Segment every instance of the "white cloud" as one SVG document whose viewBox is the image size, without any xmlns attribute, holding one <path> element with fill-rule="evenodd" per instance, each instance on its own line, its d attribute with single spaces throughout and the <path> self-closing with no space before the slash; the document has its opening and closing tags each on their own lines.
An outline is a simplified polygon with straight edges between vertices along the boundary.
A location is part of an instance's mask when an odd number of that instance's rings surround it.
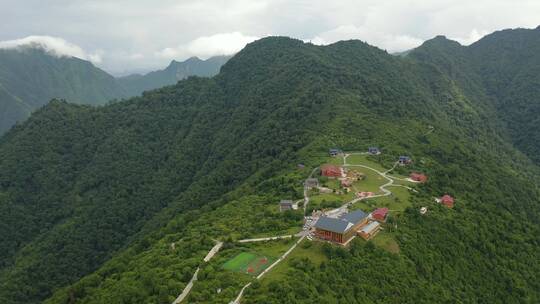
<svg viewBox="0 0 540 304">
<path fill-rule="evenodd" d="M 324 45 L 330 44 L 342 40 L 358 39 L 387 50 L 391 52 L 402 51 L 410 49 L 419 46 L 424 40 L 419 38 L 410 36 L 405 34 L 393 34 L 380 31 L 366 27 L 358 27 L 354 25 L 344 25 L 321 33 L 311 39 L 307 39 L 313 43 L 313 44 Z"/>
<path fill-rule="evenodd" d="M 490 33 L 489 32 L 484 30 L 482 31 L 478 31 L 477 29 L 473 29 L 469 34 L 467 37 L 454 37 L 450 38 L 450 39 L 457 41 L 463 45 L 469 45 L 477 41 L 486 35 Z"/>
<path fill-rule="evenodd" d="M 245 44 L 240 38 L 247 37 L 251 39 L 268 35 L 279 35 L 310 40 L 318 44 L 328 44 L 340 39 L 360 39 L 391 52 L 414 47 L 423 41 L 441 35 L 453 38 L 464 44 L 469 44 L 484 34 L 497 30 L 516 27 L 535 28 L 540 22 L 540 1 L 526 0 L 408 0 L 404 1 L 388 0 L 226 0 L 123 0 L 107 1 L 79 0 L 75 1 L 55 0 L 0 0 L 0 41 L 38 34 L 59 37 L 78 44 L 83 50 L 77 54 L 72 50 L 65 53 L 89 59 L 101 61 L 98 65 L 112 72 L 126 73 L 131 70 L 146 71 L 165 67 L 171 59 L 181 60 L 191 56 L 205 57 L 217 54 L 235 52 Z M 95 49 L 103 49 L 103 53 L 96 52 Z M 236 45 L 237 40 L 243 42 Z"/>
<path fill-rule="evenodd" d="M 170 59 L 184 59 L 188 57 L 195 56 L 206 58 L 217 55 L 230 55 L 239 51 L 247 44 L 255 40 L 259 39 L 258 37 L 245 35 L 239 32 L 232 32 L 230 33 L 221 33 L 209 36 L 200 37 L 186 44 L 180 45 L 176 47 L 171 47 L 167 48 L 155 53 L 158 57 Z"/>
<path fill-rule="evenodd" d="M 86 52 L 80 47 L 61 38 L 48 36 L 29 36 L 24 38 L 12 40 L 0 41 L 0 48 L 9 49 L 25 47 L 30 47 L 41 48 L 52 55 L 59 56 L 63 56 L 76 57 L 82 59 L 91 61 L 95 63 L 100 63 L 102 60 L 103 51 L 98 51 L 95 53 L 90 54 Z"/>
</svg>

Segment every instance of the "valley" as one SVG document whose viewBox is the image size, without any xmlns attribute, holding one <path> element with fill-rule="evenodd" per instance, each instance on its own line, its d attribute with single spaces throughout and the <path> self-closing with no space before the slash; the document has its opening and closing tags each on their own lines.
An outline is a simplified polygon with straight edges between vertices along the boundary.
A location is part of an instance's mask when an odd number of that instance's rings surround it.
<svg viewBox="0 0 540 304">
<path fill-rule="evenodd" d="M 237 299 L 242 303 L 353 303 L 357 301 L 393 303 L 473 302 L 496 303 L 539 302 L 538 259 L 540 168 L 509 139 L 506 126 L 493 116 L 497 111 L 474 81 L 458 83 L 437 59 L 445 45 L 438 37 L 401 58 L 357 40 L 320 46 L 285 37 L 269 37 L 252 42 L 226 62 L 214 78 L 192 77 L 136 97 L 96 107 L 53 100 L 0 138 L 0 302 L 9 304 L 30 303 L 228 303 Z M 446 194 L 456 197 L 454 201 L 435 202 Z M 343 230 L 332 229 L 337 222 Z"/>
</svg>

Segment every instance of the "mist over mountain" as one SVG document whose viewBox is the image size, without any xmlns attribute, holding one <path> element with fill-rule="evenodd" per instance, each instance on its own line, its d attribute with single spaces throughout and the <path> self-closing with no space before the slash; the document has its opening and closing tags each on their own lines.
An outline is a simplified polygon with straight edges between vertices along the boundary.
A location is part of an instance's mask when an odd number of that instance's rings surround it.
<svg viewBox="0 0 540 304">
<path fill-rule="evenodd" d="M 154 71 L 144 75 L 136 74 L 117 78 L 120 83 L 128 92 L 132 96 L 136 96 L 147 90 L 159 88 L 166 85 L 171 85 L 190 76 L 210 77 L 218 74 L 221 66 L 226 63 L 230 56 L 215 56 L 206 60 L 202 60 L 196 57 L 192 57 L 182 62 L 180 62 L 173 60 L 164 70 Z"/>
<path fill-rule="evenodd" d="M 183 63 L 172 62 L 166 70 L 116 80 L 107 77 L 109 83 L 123 83 L 118 94 L 129 94 L 162 81 L 179 82 L 138 96 L 98 107 L 53 100 L 0 138 L 0 303 L 172 303 L 188 285 L 194 273 L 199 275 L 185 301 L 191 303 L 229 303 L 241 295 L 243 303 L 355 303 L 359 302 L 402 303 L 468 302 L 477 303 L 534 303 L 540 300 L 539 266 L 540 176 L 537 154 L 539 134 L 535 126 L 540 94 L 537 90 L 538 29 L 499 31 L 467 47 L 440 36 L 399 57 L 357 40 L 342 41 L 323 47 L 285 37 L 268 37 L 249 44 L 234 57 L 203 61 L 193 58 Z M 312 195 L 307 211 L 328 210 L 341 206 L 361 188 L 346 194 L 337 181 L 321 176 L 317 168 L 326 162 L 344 166 L 357 160 L 375 168 L 371 176 L 363 164 L 358 165 L 368 177 L 357 186 L 381 193 L 387 178 L 400 181 L 391 187 L 391 194 L 357 202 L 366 213 L 384 205 L 392 215 L 378 235 L 368 242 L 358 237 L 345 246 L 307 238 L 301 234 L 307 219 L 302 208 L 280 212 L 278 201 L 305 202 L 306 193 Z M 314 174 L 326 188 L 338 187 L 330 195 L 304 189 L 303 181 Z M 227 268 L 236 257 L 262 256 L 243 271 L 232 271 Z M 248 271 L 269 260 L 281 262 L 260 280 Z M 406 183 L 411 171 L 429 175 L 427 183 Z M 434 201 L 446 193 L 457 198 L 452 209 Z M 202 261 L 218 240 L 224 247 L 211 261 Z M 248 243 L 237 240 L 292 235 L 282 240 Z M 0 94 L 13 105 L 25 98 L 0 89 Z M 345 158 L 327 156 L 330 148 L 354 152 Z M 224 63 L 215 77 L 184 77 L 192 71 L 211 74 Z M 395 162 L 404 154 L 414 161 L 404 167 Z M 379 155 L 362 154 L 374 145 L 383 152 Z M 291 256 L 278 259 L 291 247 Z M 129 89 L 125 82 L 138 83 Z"/>
<path fill-rule="evenodd" d="M 116 78 L 96 67 L 88 61 L 69 56 L 55 54 L 47 51 L 38 44 L 10 49 L 0 49 L 0 135 L 16 123 L 24 121 L 33 111 L 44 105 L 54 98 L 67 100 L 73 103 L 96 105 L 102 105 L 114 99 L 120 99 L 139 95 L 144 91 L 174 84 L 179 80 L 192 76 L 210 77 L 218 73 L 221 66 L 227 61 L 228 57 L 224 56 L 212 57 L 205 61 L 193 57 L 183 62 L 173 61 L 165 70 L 153 72 L 145 75 L 138 75 Z"/>
<path fill-rule="evenodd" d="M 0 49 L 0 93 L 0 115 L 3 119 L 0 124 L 0 134 L 6 131 L 15 123 L 26 119 L 31 112 L 54 98 L 63 98 L 74 103 L 81 103 L 97 105 L 102 104 L 111 99 L 126 97 L 126 92 L 111 75 L 93 66 L 90 62 L 73 57 L 55 56 L 38 47 L 27 47 L 14 49 Z"/>
</svg>

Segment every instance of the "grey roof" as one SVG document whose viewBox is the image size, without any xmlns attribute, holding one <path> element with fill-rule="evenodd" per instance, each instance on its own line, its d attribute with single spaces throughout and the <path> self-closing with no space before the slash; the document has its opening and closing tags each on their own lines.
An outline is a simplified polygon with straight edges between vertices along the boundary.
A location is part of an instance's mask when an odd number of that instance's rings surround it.
<svg viewBox="0 0 540 304">
<path fill-rule="evenodd" d="M 357 210 L 350 212 L 340 217 L 345 220 L 354 224 L 355 224 L 367 217 L 367 214 L 361 210 Z"/>
<path fill-rule="evenodd" d="M 316 223 L 314 227 L 321 229 L 338 233 L 343 233 L 355 225 L 362 220 L 368 216 L 361 210 L 355 210 L 357 211 L 350 212 L 344 215 L 339 218 L 321 217 L 319 219 Z"/>
<path fill-rule="evenodd" d="M 308 185 L 314 185 L 318 184 L 318 179 L 316 178 L 310 178 L 306 179 L 305 183 Z"/>
<path fill-rule="evenodd" d="M 280 203 L 280 205 L 288 205 L 292 206 L 293 204 L 292 200 L 281 200 Z"/>
<path fill-rule="evenodd" d="M 362 232 L 368 234 L 372 232 L 374 230 L 380 226 L 379 222 L 375 221 L 374 221 L 369 224 L 365 226 L 361 229 Z"/>
<path fill-rule="evenodd" d="M 320 217 L 317 221 L 315 225 L 315 227 L 321 229 L 338 233 L 343 233 L 353 226 L 353 224 L 345 220 L 341 219 L 326 217 Z"/>
</svg>

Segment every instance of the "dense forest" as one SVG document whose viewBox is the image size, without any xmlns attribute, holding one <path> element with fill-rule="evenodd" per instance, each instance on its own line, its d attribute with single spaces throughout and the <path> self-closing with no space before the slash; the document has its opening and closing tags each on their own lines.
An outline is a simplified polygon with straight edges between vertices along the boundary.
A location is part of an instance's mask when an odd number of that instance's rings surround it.
<svg viewBox="0 0 540 304">
<path fill-rule="evenodd" d="M 191 58 L 183 62 L 172 61 L 166 69 L 156 71 L 143 75 L 139 74 L 116 78 L 104 71 L 94 66 L 91 62 L 74 57 L 60 56 L 47 52 L 38 45 L 28 45 L 13 49 L 0 49 L 0 135 L 7 131 L 17 122 L 22 122 L 34 111 L 53 99 L 66 99 L 73 103 L 96 105 L 102 105 L 113 99 L 120 99 L 139 95 L 144 91 L 154 89 L 173 84 L 190 76 L 210 77 L 218 73 L 221 66 L 228 60 L 228 56 L 216 56 L 203 61 L 197 58 Z"/>
<path fill-rule="evenodd" d="M 203 60 L 196 57 L 192 57 L 182 62 L 180 62 L 173 60 L 165 69 L 151 72 L 144 75 L 134 74 L 117 78 L 119 83 L 125 88 L 129 96 L 136 96 L 145 91 L 162 87 L 166 85 L 171 85 L 190 76 L 210 77 L 219 73 L 221 66 L 227 62 L 230 56 L 216 56 Z"/>
<path fill-rule="evenodd" d="M 224 258 L 243 249 L 233 240 L 254 236 L 279 234 L 301 225 L 302 217 L 292 212 L 280 213 L 276 208 L 278 200 L 302 198 L 302 180 L 324 160 L 329 147 L 363 151 L 375 144 L 384 152 L 372 160 L 389 168 L 399 155 L 407 154 L 416 160 L 412 169 L 428 173 L 430 180 L 411 199 L 412 205 L 400 218 L 399 228 L 394 231 L 400 250 L 394 254 L 364 241 L 354 240 L 348 248 L 306 243 L 297 251 L 307 253 L 284 261 L 285 270 L 253 284 L 245 293 L 245 303 L 430 303 L 434 302 L 533 303 L 540 301 L 539 264 L 540 170 L 528 147 L 512 140 L 517 129 L 510 129 L 501 111 L 503 102 L 495 98 L 479 65 L 469 64 L 469 51 L 495 38 L 489 36 L 467 48 L 438 36 L 405 56 L 394 56 L 359 41 L 340 42 L 322 47 L 283 37 L 269 37 L 252 43 L 229 60 L 214 78 L 192 77 L 162 89 L 146 92 L 141 96 L 100 107 L 73 104 L 58 99 L 51 102 L 0 138 L 0 303 L 172 303 L 217 238 L 225 242 L 224 256 L 204 267 L 188 302 L 230 303 L 249 278 L 244 275 L 216 271 Z M 420 219 L 418 207 L 443 193 L 453 193 L 459 202 L 453 210 L 438 206 L 431 216 Z M 538 94 L 522 99 L 538 103 Z M 520 29 L 503 35 L 521 35 Z M 435 131 L 427 135 L 428 125 Z M 212 290 L 219 285 L 219 295 Z"/>
</svg>

